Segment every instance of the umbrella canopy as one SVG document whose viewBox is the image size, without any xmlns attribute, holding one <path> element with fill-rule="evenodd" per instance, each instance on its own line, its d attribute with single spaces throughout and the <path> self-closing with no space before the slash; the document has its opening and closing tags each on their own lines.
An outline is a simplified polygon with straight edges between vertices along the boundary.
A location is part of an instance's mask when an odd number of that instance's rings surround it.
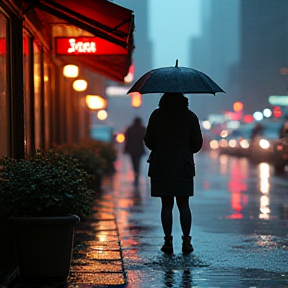
<svg viewBox="0 0 288 288">
<path fill-rule="evenodd" d="M 178 67 L 178 61 L 177 59 L 175 67 L 165 67 L 151 70 L 139 78 L 136 82 L 127 93 L 138 92 L 142 94 L 153 93 L 168 93 L 179 92 L 184 94 L 188 93 L 201 94 L 207 93 L 210 94 L 214 94 L 218 92 L 222 92 L 225 93 L 210 77 L 203 73 L 197 70 L 190 68 L 182 67 Z"/>
</svg>

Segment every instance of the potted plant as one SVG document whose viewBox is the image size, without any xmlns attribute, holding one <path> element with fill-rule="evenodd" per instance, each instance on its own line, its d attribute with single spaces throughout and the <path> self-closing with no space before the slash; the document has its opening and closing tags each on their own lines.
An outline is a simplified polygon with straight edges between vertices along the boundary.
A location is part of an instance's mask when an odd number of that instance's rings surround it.
<svg viewBox="0 0 288 288">
<path fill-rule="evenodd" d="M 99 155 L 104 161 L 103 173 L 106 174 L 111 174 L 115 173 L 114 162 L 117 158 L 117 151 L 114 145 L 110 142 L 106 142 L 94 139 L 88 138 L 90 139 L 83 139 L 80 143 L 81 146 L 86 148 L 92 151 L 94 155 Z"/>
<path fill-rule="evenodd" d="M 84 146 L 82 141 L 82 143 L 68 143 L 60 145 L 56 147 L 55 146 L 55 150 L 62 154 L 69 155 L 75 159 L 76 159 L 78 163 L 80 168 L 84 169 L 86 172 L 92 176 L 90 183 L 90 188 L 96 191 L 100 191 L 101 187 L 102 176 L 104 171 L 105 165 L 105 160 L 99 153 L 95 153 L 91 146 L 85 144 Z"/>
<path fill-rule="evenodd" d="M 38 281 L 61 282 L 65 283 L 69 273 L 73 244 L 74 228 L 79 219 L 92 211 L 94 192 L 87 187 L 92 176 L 78 166 L 77 160 L 68 155 L 61 154 L 51 150 L 49 151 L 37 151 L 33 158 L 26 160 L 17 160 L 5 157 L 0 159 L 0 208 L 14 229 L 17 260 L 22 282 Z"/>
</svg>

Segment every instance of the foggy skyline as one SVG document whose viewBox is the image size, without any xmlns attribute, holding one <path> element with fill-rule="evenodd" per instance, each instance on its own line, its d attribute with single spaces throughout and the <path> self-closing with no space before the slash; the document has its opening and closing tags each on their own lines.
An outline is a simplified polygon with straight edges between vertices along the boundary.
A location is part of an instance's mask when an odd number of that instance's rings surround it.
<svg viewBox="0 0 288 288">
<path fill-rule="evenodd" d="M 203 120 L 211 113 L 222 113 L 233 110 L 233 102 L 238 101 L 244 102 L 245 113 L 251 113 L 269 107 L 268 99 L 269 95 L 287 95 L 288 79 L 286 75 L 280 75 L 281 68 L 288 67 L 288 31 L 287 11 L 288 7 L 288 0 L 279 0 L 276 6 L 273 0 L 262 1 L 258 0 L 249 1 L 233 0 L 177 0 L 119 0 L 114 2 L 134 11 L 136 28 L 134 35 L 136 48 L 132 55 L 135 61 L 135 80 L 151 69 L 176 65 L 174 60 L 179 59 L 179 66 L 190 67 L 201 71 L 208 75 L 227 93 L 223 95 L 220 93 L 215 96 L 207 94 L 199 95 L 188 94 L 184 95 L 189 98 L 190 108 Z M 143 118 L 143 122 L 147 123 L 149 115 L 158 105 L 159 100 L 162 94 L 144 94 L 141 108 L 132 108 L 129 96 L 118 99 L 113 99 L 109 105 L 110 119 L 118 130 L 130 124 L 135 115 Z"/>
<path fill-rule="evenodd" d="M 169 66 L 175 66 L 175 59 L 179 59 L 179 66 L 189 67 L 191 54 L 189 43 L 191 38 L 201 34 L 201 5 L 200 0 L 177 0 L 179 1 L 171 0 L 148 0 L 148 38 L 152 41 L 153 45 L 152 63 L 154 68 Z"/>
</svg>

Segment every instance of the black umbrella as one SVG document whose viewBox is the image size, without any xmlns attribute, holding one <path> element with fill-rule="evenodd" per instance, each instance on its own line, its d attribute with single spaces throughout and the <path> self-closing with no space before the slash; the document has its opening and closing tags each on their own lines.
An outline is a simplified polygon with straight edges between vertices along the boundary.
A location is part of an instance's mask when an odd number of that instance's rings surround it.
<svg viewBox="0 0 288 288">
<path fill-rule="evenodd" d="M 203 73 L 197 70 L 190 68 L 182 67 L 178 67 L 178 61 L 177 59 L 175 67 L 165 67 L 151 70 L 139 78 L 136 82 L 127 93 L 138 92 L 142 94 L 153 93 L 180 92 L 184 94 L 187 93 L 204 94 L 202 93 L 214 94 L 218 92 L 222 92 L 225 93 L 210 77 Z"/>
</svg>

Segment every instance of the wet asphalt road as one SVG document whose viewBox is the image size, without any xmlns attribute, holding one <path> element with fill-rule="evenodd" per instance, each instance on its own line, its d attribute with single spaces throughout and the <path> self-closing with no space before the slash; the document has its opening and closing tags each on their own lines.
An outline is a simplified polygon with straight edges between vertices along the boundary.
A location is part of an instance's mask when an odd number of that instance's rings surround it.
<svg viewBox="0 0 288 288">
<path fill-rule="evenodd" d="M 150 198 L 149 185 L 149 178 L 147 178 L 147 164 L 144 155 L 142 163 L 142 173 L 138 189 L 133 186 L 133 176 L 129 160 L 126 155 L 120 156 L 116 163 L 117 172 L 107 189 L 106 193 L 112 193 L 115 202 L 117 221 L 124 259 L 124 265 L 128 281 L 128 288 L 175 287 L 196 287 L 275 288 L 288 287 L 288 171 L 281 175 L 275 175 L 273 169 L 267 163 L 251 164 L 244 158 L 238 158 L 204 152 L 200 152 L 196 157 L 195 196 L 190 200 L 193 216 L 192 233 L 195 252 L 188 256 L 183 256 L 181 250 L 181 234 L 178 211 L 175 204 L 173 233 L 174 239 L 174 254 L 170 256 L 162 253 L 159 249 L 163 243 L 163 236 L 160 220 L 160 198 Z"/>
</svg>

